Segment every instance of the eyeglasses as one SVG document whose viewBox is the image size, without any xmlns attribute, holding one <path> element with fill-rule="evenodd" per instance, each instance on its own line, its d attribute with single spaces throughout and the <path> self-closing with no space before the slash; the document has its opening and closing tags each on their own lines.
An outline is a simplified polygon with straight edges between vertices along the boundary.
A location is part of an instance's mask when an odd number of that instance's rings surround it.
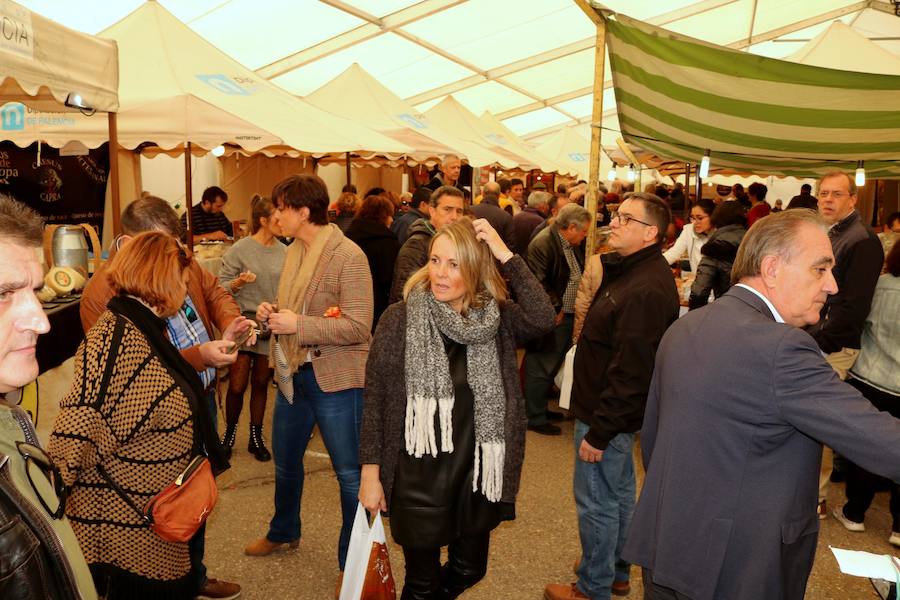
<svg viewBox="0 0 900 600">
<path fill-rule="evenodd" d="M 822 192 L 818 192 L 817 198 L 822 199 L 826 199 L 830 196 L 836 200 L 840 200 L 843 198 L 848 197 L 852 194 L 845 192 L 837 191 L 833 192 L 826 191 Z"/>
<path fill-rule="evenodd" d="M 403 206 L 407 206 L 411 203 L 407 201 L 402 201 L 399 203 Z"/>
<path fill-rule="evenodd" d="M 698 222 L 703 220 L 709 218 L 709 215 L 690 215 L 690 220 Z"/>
<path fill-rule="evenodd" d="M 28 480 L 41 505 L 53 519 L 60 519 L 64 516 L 67 493 L 60 472 L 47 455 L 41 448 L 25 442 L 17 441 L 16 446 L 25 463 L 25 469 Z M 34 476 L 43 477 L 52 486 L 53 496 L 49 498 L 45 497 L 48 493 L 45 485 L 38 487 L 35 483 Z"/>
<path fill-rule="evenodd" d="M 642 221 L 630 215 L 617 212 L 612 212 L 610 221 L 618 220 L 622 226 L 626 226 L 633 221 L 646 226 L 653 226 L 652 224 Z"/>
</svg>

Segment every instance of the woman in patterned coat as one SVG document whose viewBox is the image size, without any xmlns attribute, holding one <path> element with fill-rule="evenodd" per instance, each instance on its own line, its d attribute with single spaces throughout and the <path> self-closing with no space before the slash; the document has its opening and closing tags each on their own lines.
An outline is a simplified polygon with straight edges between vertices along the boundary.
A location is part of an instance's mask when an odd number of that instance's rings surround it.
<svg viewBox="0 0 900 600">
<path fill-rule="evenodd" d="M 75 359 L 73 387 L 64 399 L 52 433 L 49 450 L 70 492 L 66 511 L 84 553 L 99 593 L 109 599 L 168 599 L 193 598 L 197 592 L 187 544 L 167 542 L 158 537 L 100 473 L 100 466 L 140 507 L 171 483 L 198 452 L 206 451 L 216 472 L 228 468 L 207 412 L 202 386 L 196 371 L 182 357 L 165 336 L 165 318 L 179 310 L 186 296 L 186 268 L 190 262 L 179 242 L 160 231 L 138 235 L 114 257 L 105 275 L 116 294 L 78 349 Z"/>
</svg>

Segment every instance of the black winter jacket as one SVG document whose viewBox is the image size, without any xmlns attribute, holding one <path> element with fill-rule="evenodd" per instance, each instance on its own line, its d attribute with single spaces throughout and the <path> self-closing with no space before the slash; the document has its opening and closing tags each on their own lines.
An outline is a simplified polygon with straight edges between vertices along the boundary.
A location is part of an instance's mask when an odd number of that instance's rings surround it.
<svg viewBox="0 0 900 600">
<path fill-rule="evenodd" d="M 400 248 L 394 269 L 393 282 L 390 291 L 389 304 L 402 300 L 403 288 L 411 275 L 426 264 L 428 259 L 428 250 L 431 239 L 436 232 L 428 219 L 422 218 L 412 223 L 408 229 L 408 237 Z"/>
<path fill-rule="evenodd" d="M 833 271 L 838 287 L 838 293 L 828 297 L 818 322 L 807 329 L 824 353 L 832 353 L 847 348 L 859 349 L 861 345 L 861 333 L 870 309 L 875 289 L 884 261 L 884 251 L 879 239 L 863 222 L 858 212 L 854 211 L 829 230 L 835 262 Z"/>
<path fill-rule="evenodd" d="M 731 286 L 730 280 L 732 267 L 739 246 L 747 230 L 743 225 L 734 224 L 721 227 L 711 234 L 708 240 L 701 249 L 702 258 L 698 266 L 696 276 L 691 288 L 691 293 L 689 303 L 690 311 L 706 305 L 711 291 L 717 299 L 724 294 Z"/>
<path fill-rule="evenodd" d="M 562 309 L 562 299 L 569 281 L 570 271 L 558 234 L 558 227 L 555 223 L 547 227 L 536 236 L 527 247 L 526 261 L 530 269 L 547 293 L 554 308 L 557 313 Z M 585 251 L 583 243 L 573 249 L 578 263 L 583 271 L 585 260 Z"/>
<path fill-rule="evenodd" d="M 587 313 L 575 353 L 571 402 L 574 416 L 591 427 L 584 437 L 593 448 L 605 450 L 609 442 L 618 434 L 638 431 L 641 427 L 658 345 L 665 331 L 678 317 L 679 301 L 673 275 L 657 244 L 625 257 L 615 253 L 602 255 L 603 279 Z"/>
<path fill-rule="evenodd" d="M 390 290 L 393 280 L 395 263 L 400 249 L 400 243 L 391 231 L 381 223 L 365 218 L 357 218 L 350 225 L 346 233 L 347 237 L 358 245 L 363 251 L 367 258 L 372 276 L 373 288 L 374 310 L 372 330 L 373 332 L 380 316 L 388 306 Z"/>
</svg>

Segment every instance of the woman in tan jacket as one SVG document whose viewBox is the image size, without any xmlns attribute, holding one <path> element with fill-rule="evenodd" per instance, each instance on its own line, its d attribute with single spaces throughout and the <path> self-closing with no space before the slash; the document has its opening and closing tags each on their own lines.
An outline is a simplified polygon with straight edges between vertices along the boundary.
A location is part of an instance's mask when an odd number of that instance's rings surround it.
<svg viewBox="0 0 900 600">
<path fill-rule="evenodd" d="M 575 306 L 575 318 L 573 330 L 573 344 L 577 344 L 584 322 L 586 316 L 596 292 L 599 288 L 602 280 L 603 273 L 603 269 L 600 257 L 600 253 L 595 253 L 587 259 L 576 295 Z"/>
</svg>

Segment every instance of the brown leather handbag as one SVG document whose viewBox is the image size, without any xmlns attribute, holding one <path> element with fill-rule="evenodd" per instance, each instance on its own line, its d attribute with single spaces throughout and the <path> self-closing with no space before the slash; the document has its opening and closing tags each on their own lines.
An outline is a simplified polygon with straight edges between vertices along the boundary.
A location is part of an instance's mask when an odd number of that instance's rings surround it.
<svg viewBox="0 0 900 600">
<path fill-rule="evenodd" d="M 110 476 L 102 466 L 98 464 L 98 471 L 110 484 L 114 490 L 141 518 L 161 539 L 172 542 L 188 542 L 203 524 L 216 505 L 218 494 L 217 487 L 209 461 L 205 456 L 197 455 L 171 484 L 148 501 L 142 510 Z"/>
</svg>

